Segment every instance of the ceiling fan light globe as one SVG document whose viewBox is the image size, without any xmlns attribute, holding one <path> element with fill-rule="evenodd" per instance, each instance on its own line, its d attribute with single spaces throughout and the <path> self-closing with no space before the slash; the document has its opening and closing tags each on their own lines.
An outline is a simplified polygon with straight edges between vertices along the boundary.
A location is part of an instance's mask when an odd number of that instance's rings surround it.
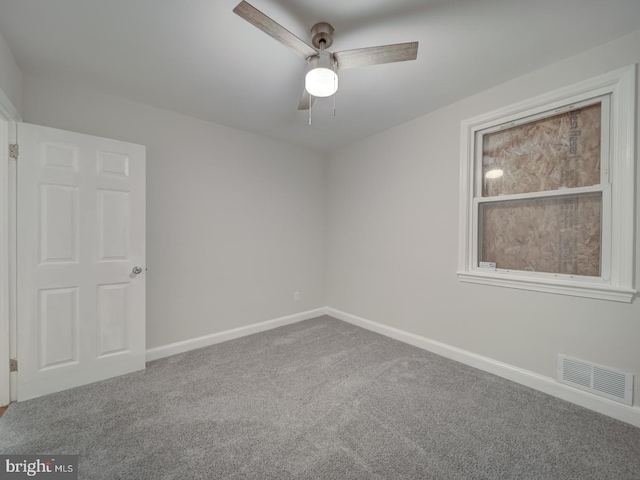
<svg viewBox="0 0 640 480">
<path fill-rule="evenodd" d="M 336 73 L 332 70 L 328 68 L 314 68 L 307 73 L 305 77 L 305 88 L 313 97 L 327 97 L 335 94 L 338 88 L 338 78 Z"/>
</svg>

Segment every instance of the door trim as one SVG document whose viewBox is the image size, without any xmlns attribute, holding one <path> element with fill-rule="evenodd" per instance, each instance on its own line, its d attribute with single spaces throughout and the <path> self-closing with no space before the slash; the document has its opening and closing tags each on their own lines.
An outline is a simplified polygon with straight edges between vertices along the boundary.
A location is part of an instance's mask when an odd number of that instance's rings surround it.
<svg viewBox="0 0 640 480">
<path fill-rule="evenodd" d="M 0 163 L 0 407 L 10 404 L 10 374 L 9 370 L 10 348 L 9 308 L 10 296 L 10 273 L 9 230 L 10 216 L 9 197 L 9 167 L 8 146 L 9 142 L 8 129 L 8 122 L 1 115 L 0 118 Z"/>
<path fill-rule="evenodd" d="M 10 128 L 14 122 L 20 121 L 20 114 L 2 90 L 0 88 L 0 406 L 5 406 L 16 399 L 15 382 L 15 375 L 10 373 L 9 360 L 15 351 L 16 339 L 15 324 L 15 298 L 12 298 L 15 291 L 15 243 L 10 236 L 10 232 L 15 233 L 15 229 L 10 228 L 15 224 L 16 219 L 15 204 L 15 162 L 8 157 L 8 146 L 10 142 Z"/>
</svg>

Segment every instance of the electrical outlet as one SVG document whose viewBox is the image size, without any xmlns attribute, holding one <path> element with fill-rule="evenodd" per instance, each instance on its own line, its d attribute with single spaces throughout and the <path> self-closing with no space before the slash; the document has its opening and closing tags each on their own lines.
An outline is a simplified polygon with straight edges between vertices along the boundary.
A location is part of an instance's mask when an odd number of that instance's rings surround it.
<svg viewBox="0 0 640 480">
<path fill-rule="evenodd" d="M 296 302 L 300 301 L 300 293 L 296 291 L 297 292 L 294 292 L 293 296 L 293 300 Z"/>
</svg>

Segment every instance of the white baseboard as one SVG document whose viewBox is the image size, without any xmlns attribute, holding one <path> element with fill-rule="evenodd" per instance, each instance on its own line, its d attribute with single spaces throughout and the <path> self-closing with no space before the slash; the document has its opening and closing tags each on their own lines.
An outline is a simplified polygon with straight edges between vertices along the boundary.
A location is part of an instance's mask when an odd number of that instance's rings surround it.
<svg viewBox="0 0 640 480">
<path fill-rule="evenodd" d="M 327 306 L 326 314 L 338 319 L 434 353 L 526 386 L 633 425 L 640 428 L 640 408 L 621 404 L 559 383 L 554 379 L 498 361 L 455 347 L 395 328 L 384 325 L 331 308 Z"/>
<path fill-rule="evenodd" d="M 208 346 L 260 332 L 310 319 L 326 314 L 326 308 L 320 308 L 304 312 L 262 322 L 217 333 L 149 349 L 146 352 L 146 361 L 152 361 L 199 348 Z"/>
</svg>

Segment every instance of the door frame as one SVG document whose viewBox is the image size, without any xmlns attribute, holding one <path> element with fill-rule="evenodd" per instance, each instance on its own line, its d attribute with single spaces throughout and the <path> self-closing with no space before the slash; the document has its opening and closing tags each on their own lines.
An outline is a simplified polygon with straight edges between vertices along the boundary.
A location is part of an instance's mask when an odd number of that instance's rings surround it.
<svg viewBox="0 0 640 480">
<path fill-rule="evenodd" d="M 20 113 L 0 88 L 0 406 L 6 405 L 17 399 L 16 382 L 16 373 L 10 373 L 9 362 L 10 358 L 15 358 L 17 341 L 16 323 L 16 299 L 15 295 L 16 277 L 15 265 L 16 257 L 15 227 L 17 218 L 16 203 L 16 161 L 9 157 L 9 145 L 11 141 L 11 132 L 15 131 L 15 123 L 21 120 Z"/>
</svg>

